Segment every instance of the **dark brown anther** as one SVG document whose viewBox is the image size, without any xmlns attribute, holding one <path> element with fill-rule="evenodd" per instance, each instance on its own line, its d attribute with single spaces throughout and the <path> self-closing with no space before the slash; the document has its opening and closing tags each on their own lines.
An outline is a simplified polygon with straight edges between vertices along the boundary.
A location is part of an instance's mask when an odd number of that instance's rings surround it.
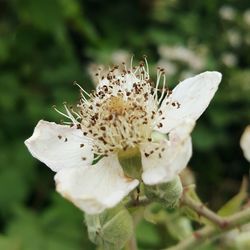
<svg viewBox="0 0 250 250">
<path fill-rule="evenodd" d="M 159 128 L 163 127 L 163 125 L 164 124 L 160 123 L 156 126 Z"/>
</svg>

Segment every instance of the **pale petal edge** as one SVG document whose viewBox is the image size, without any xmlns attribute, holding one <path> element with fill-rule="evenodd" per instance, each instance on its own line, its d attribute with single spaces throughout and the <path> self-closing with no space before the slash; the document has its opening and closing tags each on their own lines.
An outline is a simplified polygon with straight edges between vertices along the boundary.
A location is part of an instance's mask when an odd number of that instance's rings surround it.
<svg viewBox="0 0 250 250">
<path fill-rule="evenodd" d="M 86 165 L 93 161 L 93 155 L 89 141 L 82 133 L 82 132 L 74 127 L 70 127 L 65 125 L 61 125 L 51 122 L 40 120 L 35 128 L 32 136 L 24 142 L 30 152 L 32 156 L 36 158 L 47 165 L 51 169 L 56 172 L 63 168 L 73 167 L 77 166 Z"/>
<path fill-rule="evenodd" d="M 106 209 L 114 207 L 138 185 L 140 181 L 130 179 L 124 175 L 117 157 L 118 156 L 111 156 L 102 158 L 97 164 L 86 167 L 66 169 L 62 170 L 55 175 L 56 189 L 61 195 L 70 201 L 80 209 L 89 214 L 98 214 L 102 212 Z"/>
<path fill-rule="evenodd" d="M 242 149 L 244 155 L 246 159 L 250 162 L 250 125 L 248 125 L 245 129 L 241 137 L 240 141 L 240 145 Z"/>
</svg>

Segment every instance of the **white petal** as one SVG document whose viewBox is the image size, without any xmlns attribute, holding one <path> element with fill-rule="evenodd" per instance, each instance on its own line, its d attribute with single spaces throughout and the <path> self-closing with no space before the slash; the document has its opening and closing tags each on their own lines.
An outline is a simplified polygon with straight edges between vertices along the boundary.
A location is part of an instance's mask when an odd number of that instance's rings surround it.
<svg viewBox="0 0 250 250">
<path fill-rule="evenodd" d="M 190 119 L 186 119 L 176 127 L 169 132 L 169 140 L 175 143 L 180 143 L 188 138 L 192 131 L 195 126 L 195 120 Z"/>
<path fill-rule="evenodd" d="M 25 144 L 28 148 L 31 154 L 36 158 L 47 165 L 51 169 L 56 172 L 64 168 L 78 167 L 83 165 L 90 164 L 93 160 L 93 154 L 91 151 L 91 147 L 85 136 L 83 136 L 82 131 L 75 127 L 71 127 L 41 120 L 38 123 L 34 130 L 33 134 L 30 138 L 25 141 Z"/>
<path fill-rule="evenodd" d="M 161 183 L 168 182 L 175 178 L 181 171 L 182 169 L 186 167 L 189 160 L 192 154 L 192 148 L 191 137 L 189 136 L 185 139 L 179 137 L 175 135 L 171 135 L 170 141 L 164 140 L 160 143 L 150 143 L 144 144 L 141 148 L 141 152 L 143 171 L 142 178 L 145 184 L 150 185 L 155 185 Z M 153 150 L 155 153 L 150 154 Z"/>
<path fill-rule="evenodd" d="M 72 202 L 78 207 L 89 214 L 96 214 L 101 213 L 104 209 L 113 207 L 117 204 L 132 190 L 139 184 L 139 180 L 133 180 L 125 176 L 124 175 L 116 154 L 111 156 L 102 158 L 97 164 L 90 166 L 82 167 L 78 168 L 64 169 L 59 172 L 55 175 L 55 179 L 57 187 L 57 191 Z"/>
<path fill-rule="evenodd" d="M 207 71 L 191 78 L 189 78 L 180 83 L 175 87 L 171 96 L 167 97 L 163 101 L 160 109 L 162 113 L 158 124 L 161 123 L 161 127 L 155 129 L 163 133 L 167 133 L 188 118 L 196 121 L 205 110 L 209 104 L 214 95 L 217 90 L 222 77 L 221 73 L 215 71 L 211 72 Z M 178 102 L 179 105 L 171 106 L 171 101 Z"/>
<path fill-rule="evenodd" d="M 250 162 L 250 125 L 248 125 L 244 131 L 241 138 L 240 143 L 240 145 L 243 151 L 243 153 L 246 159 Z"/>
</svg>

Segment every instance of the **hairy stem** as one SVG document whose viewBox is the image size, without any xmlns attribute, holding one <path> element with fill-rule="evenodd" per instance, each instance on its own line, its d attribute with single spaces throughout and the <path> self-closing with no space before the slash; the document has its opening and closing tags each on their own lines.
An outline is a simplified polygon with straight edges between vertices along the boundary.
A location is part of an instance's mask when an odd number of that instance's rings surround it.
<svg viewBox="0 0 250 250">
<path fill-rule="evenodd" d="M 125 248 L 125 250 L 138 250 L 137 245 L 136 239 L 134 234 L 126 245 Z"/>
<path fill-rule="evenodd" d="M 182 196 L 181 199 L 181 204 L 185 205 L 194 210 L 200 216 L 202 216 L 206 218 L 210 221 L 214 223 L 216 225 L 222 228 L 223 228 L 226 226 L 226 222 L 223 217 L 220 216 L 215 213 L 211 210 L 206 207 L 205 205 L 200 202 L 195 200 L 192 198 L 184 191 Z"/>
<path fill-rule="evenodd" d="M 189 237 L 182 241 L 178 244 L 175 246 L 165 249 L 166 250 L 190 250 L 199 249 L 198 247 L 202 246 L 207 240 L 211 240 L 210 241 L 224 233 L 229 231 L 234 228 L 250 222 L 250 208 L 247 208 L 231 216 L 225 217 L 223 219 L 225 223 L 223 228 L 221 227 L 211 226 L 213 225 L 206 226 L 199 230 L 195 232 Z"/>
</svg>

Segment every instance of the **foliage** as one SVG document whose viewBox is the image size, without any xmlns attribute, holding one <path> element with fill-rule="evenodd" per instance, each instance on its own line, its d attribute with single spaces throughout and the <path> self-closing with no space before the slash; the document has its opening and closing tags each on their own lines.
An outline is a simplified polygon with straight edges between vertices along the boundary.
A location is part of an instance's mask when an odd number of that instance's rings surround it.
<svg viewBox="0 0 250 250">
<path fill-rule="evenodd" d="M 83 216 L 78 210 L 55 193 L 52 173 L 40 163 L 31 157 L 24 146 L 23 141 L 30 136 L 37 121 L 42 118 L 47 120 L 59 122 L 61 118 L 50 108 L 53 104 L 60 106 L 63 101 L 74 103 L 78 97 L 78 90 L 71 85 L 75 80 L 88 90 L 92 89 L 91 64 L 95 63 L 99 64 L 116 63 L 122 58 L 126 58 L 127 53 L 135 54 L 135 60 L 139 60 L 145 53 L 152 69 L 159 64 L 169 68 L 168 82 L 177 82 L 190 74 L 206 70 L 217 70 L 223 72 L 223 82 L 210 107 L 199 121 L 193 134 L 194 154 L 190 165 L 195 173 L 200 194 L 212 207 L 217 209 L 238 191 L 242 175 L 248 174 L 248 164 L 244 159 L 239 147 L 239 139 L 244 127 L 250 122 L 250 26 L 247 14 L 248 1 L 220 0 L 203 1 L 195 0 L 188 1 L 172 0 L 137 1 L 65 0 L 44 1 L 22 0 L 0 1 L 0 103 L 1 119 L 0 142 L 0 250 L 33 250 L 46 249 L 50 250 L 95 249 L 87 239 L 86 229 L 82 224 Z M 158 249 L 177 241 L 176 231 L 162 224 L 157 226 L 143 220 L 137 228 L 140 249 Z M 189 58 L 184 60 L 163 55 L 167 45 L 172 51 L 174 46 L 182 47 L 194 53 L 193 58 L 201 62 L 198 66 Z M 225 18 L 224 6 L 230 6 L 234 14 L 229 18 Z M 174 224 L 184 223 L 189 231 L 190 224 L 185 221 Z M 221 249 L 213 245 L 205 249 Z"/>
</svg>

